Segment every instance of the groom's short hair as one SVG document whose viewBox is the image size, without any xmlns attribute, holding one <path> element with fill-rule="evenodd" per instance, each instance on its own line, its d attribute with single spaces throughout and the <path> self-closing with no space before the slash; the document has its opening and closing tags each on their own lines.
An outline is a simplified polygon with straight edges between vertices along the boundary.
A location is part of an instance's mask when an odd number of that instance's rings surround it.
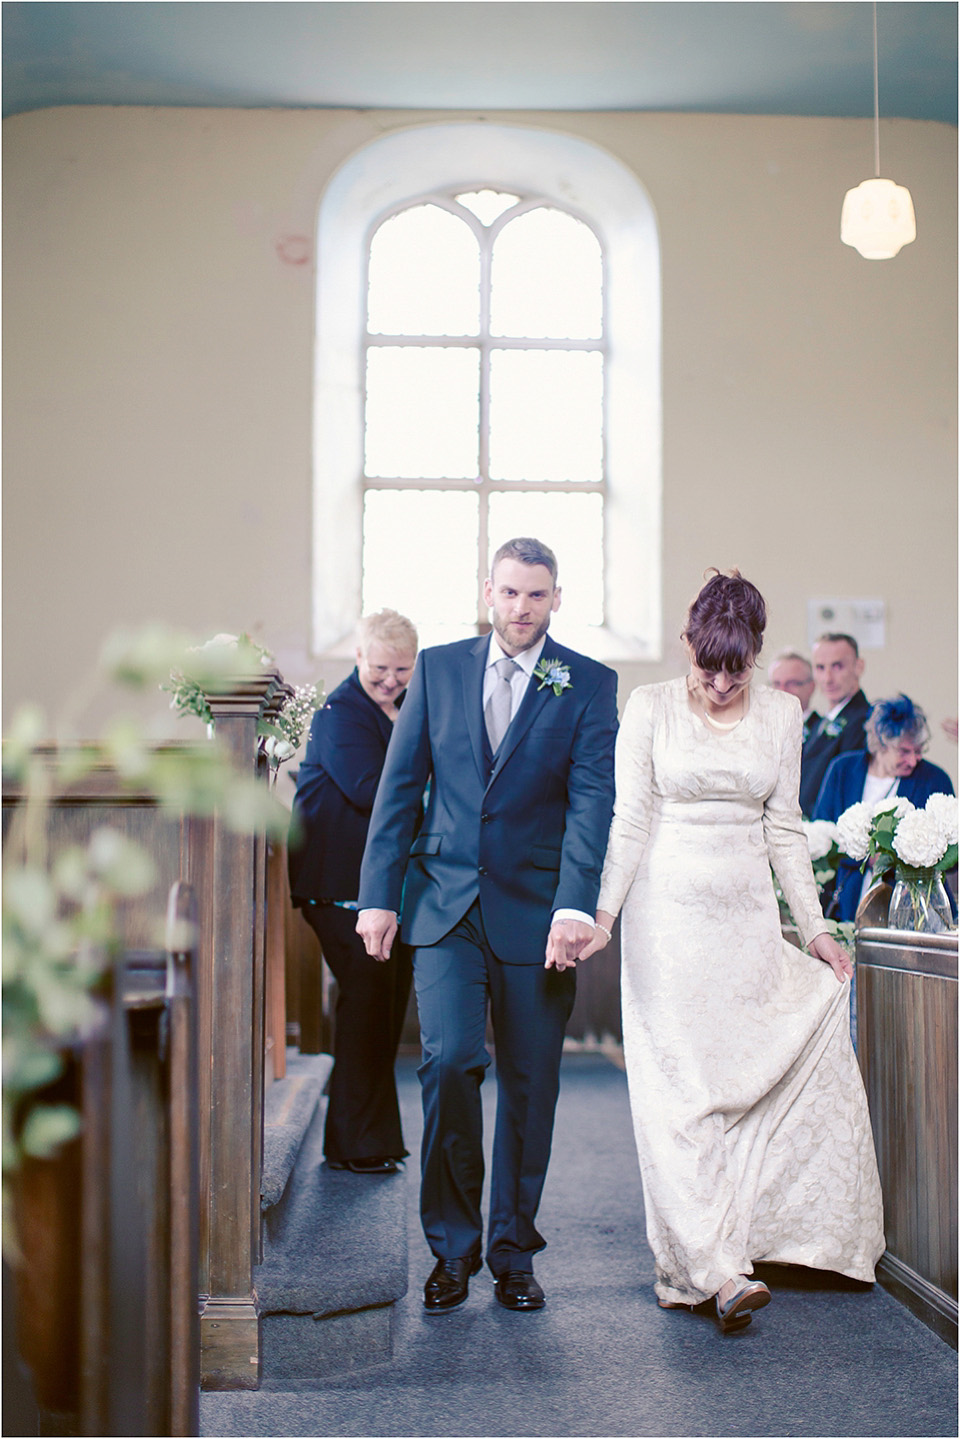
<svg viewBox="0 0 960 1439">
<path fill-rule="evenodd" d="M 539 540 L 529 537 L 519 537 L 510 540 L 501 545 L 494 555 L 490 572 L 492 577 L 499 562 L 503 559 L 513 559 L 530 566 L 541 565 L 548 568 L 555 586 L 557 580 L 558 568 L 556 557 L 552 550 Z"/>
</svg>

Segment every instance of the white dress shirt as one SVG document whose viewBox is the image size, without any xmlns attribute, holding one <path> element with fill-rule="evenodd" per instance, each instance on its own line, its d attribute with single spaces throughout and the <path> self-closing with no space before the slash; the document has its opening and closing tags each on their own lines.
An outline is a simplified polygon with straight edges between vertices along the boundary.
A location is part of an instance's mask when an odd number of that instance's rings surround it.
<svg viewBox="0 0 960 1439">
<path fill-rule="evenodd" d="M 834 721 L 854 696 L 851 695 L 836 705 L 823 716 L 824 722 L 830 722 Z"/>
<path fill-rule="evenodd" d="M 511 674 L 510 681 L 512 693 L 510 718 L 512 722 L 521 704 L 534 670 L 546 645 L 547 636 L 545 634 L 534 646 L 513 656 L 506 656 L 513 659 L 518 668 Z M 494 667 L 498 660 L 504 657 L 505 653 L 497 640 L 495 631 L 491 631 L 483 683 L 482 702 L 484 709 L 496 684 L 501 682 Z M 560 908 L 553 913 L 553 921 L 568 919 L 580 920 L 593 927 L 594 917 L 578 910 Z"/>
</svg>

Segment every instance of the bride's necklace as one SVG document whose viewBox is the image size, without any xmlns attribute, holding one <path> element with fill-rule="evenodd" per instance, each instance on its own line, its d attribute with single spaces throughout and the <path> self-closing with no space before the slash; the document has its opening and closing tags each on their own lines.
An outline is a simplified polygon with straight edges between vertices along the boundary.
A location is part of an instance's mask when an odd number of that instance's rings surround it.
<svg viewBox="0 0 960 1439">
<path fill-rule="evenodd" d="M 727 732 L 738 726 L 744 716 L 744 700 L 745 690 L 740 693 L 740 714 L 733 721 L 721 721 L 716 719 L 709 713 L 705 701 L 696 687 L 692 686 L 690 691 L 699 707 L 701 714 L 707 723 L 718 730 Z"/>
</svg>

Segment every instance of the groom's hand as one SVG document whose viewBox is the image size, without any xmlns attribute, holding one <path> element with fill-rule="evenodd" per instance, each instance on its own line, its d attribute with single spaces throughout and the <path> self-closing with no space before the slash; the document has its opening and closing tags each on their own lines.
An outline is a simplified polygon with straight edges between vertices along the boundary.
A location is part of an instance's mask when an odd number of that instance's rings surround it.
<svg viewBox="0 0 960 1439">
<path fill-rule="evenodd" d="M 390 956 L 392 945 L 398 929 L 397 917 L 393 911 L 381 909 L 366 909 L 360 911 L 356 928 L 357 932 L 363 940 L 367 954 L 380 962 L 388 960 Z"/>
<path fill-rule="evenodd" d="M 567 919 L 553 923 L 549 932 L 546 950 L 545 968 L 555 967 L 559 971 L 575 966 L 580 953 L 589 945 L 594 936 L 593 926 L 581 921 Z"/>
</svg>

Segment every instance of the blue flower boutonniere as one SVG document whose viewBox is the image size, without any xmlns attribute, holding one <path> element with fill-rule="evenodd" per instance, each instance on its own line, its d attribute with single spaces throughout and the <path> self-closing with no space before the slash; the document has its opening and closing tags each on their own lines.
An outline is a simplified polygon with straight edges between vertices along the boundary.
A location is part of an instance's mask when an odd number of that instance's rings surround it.
<svg viewBox="0 0 960 1439">
<path fill-rule="evenodd" d="M 533 672 L 534 677 L 540 680 L 538 691 L 549 685 L 557 697 L 562 691 L 572 686 L 569 668 L 557 659 L 551 659 L 541 658 Z"/>
<path fill-rule="evenodd" d="M 832 737 L 836 737 L 841 734 L 847 723 L 847 718 L 841 715 L 832 720 L 828 721 L 823 727 L 823 733 L 828 736 Z"/>
</svg>

